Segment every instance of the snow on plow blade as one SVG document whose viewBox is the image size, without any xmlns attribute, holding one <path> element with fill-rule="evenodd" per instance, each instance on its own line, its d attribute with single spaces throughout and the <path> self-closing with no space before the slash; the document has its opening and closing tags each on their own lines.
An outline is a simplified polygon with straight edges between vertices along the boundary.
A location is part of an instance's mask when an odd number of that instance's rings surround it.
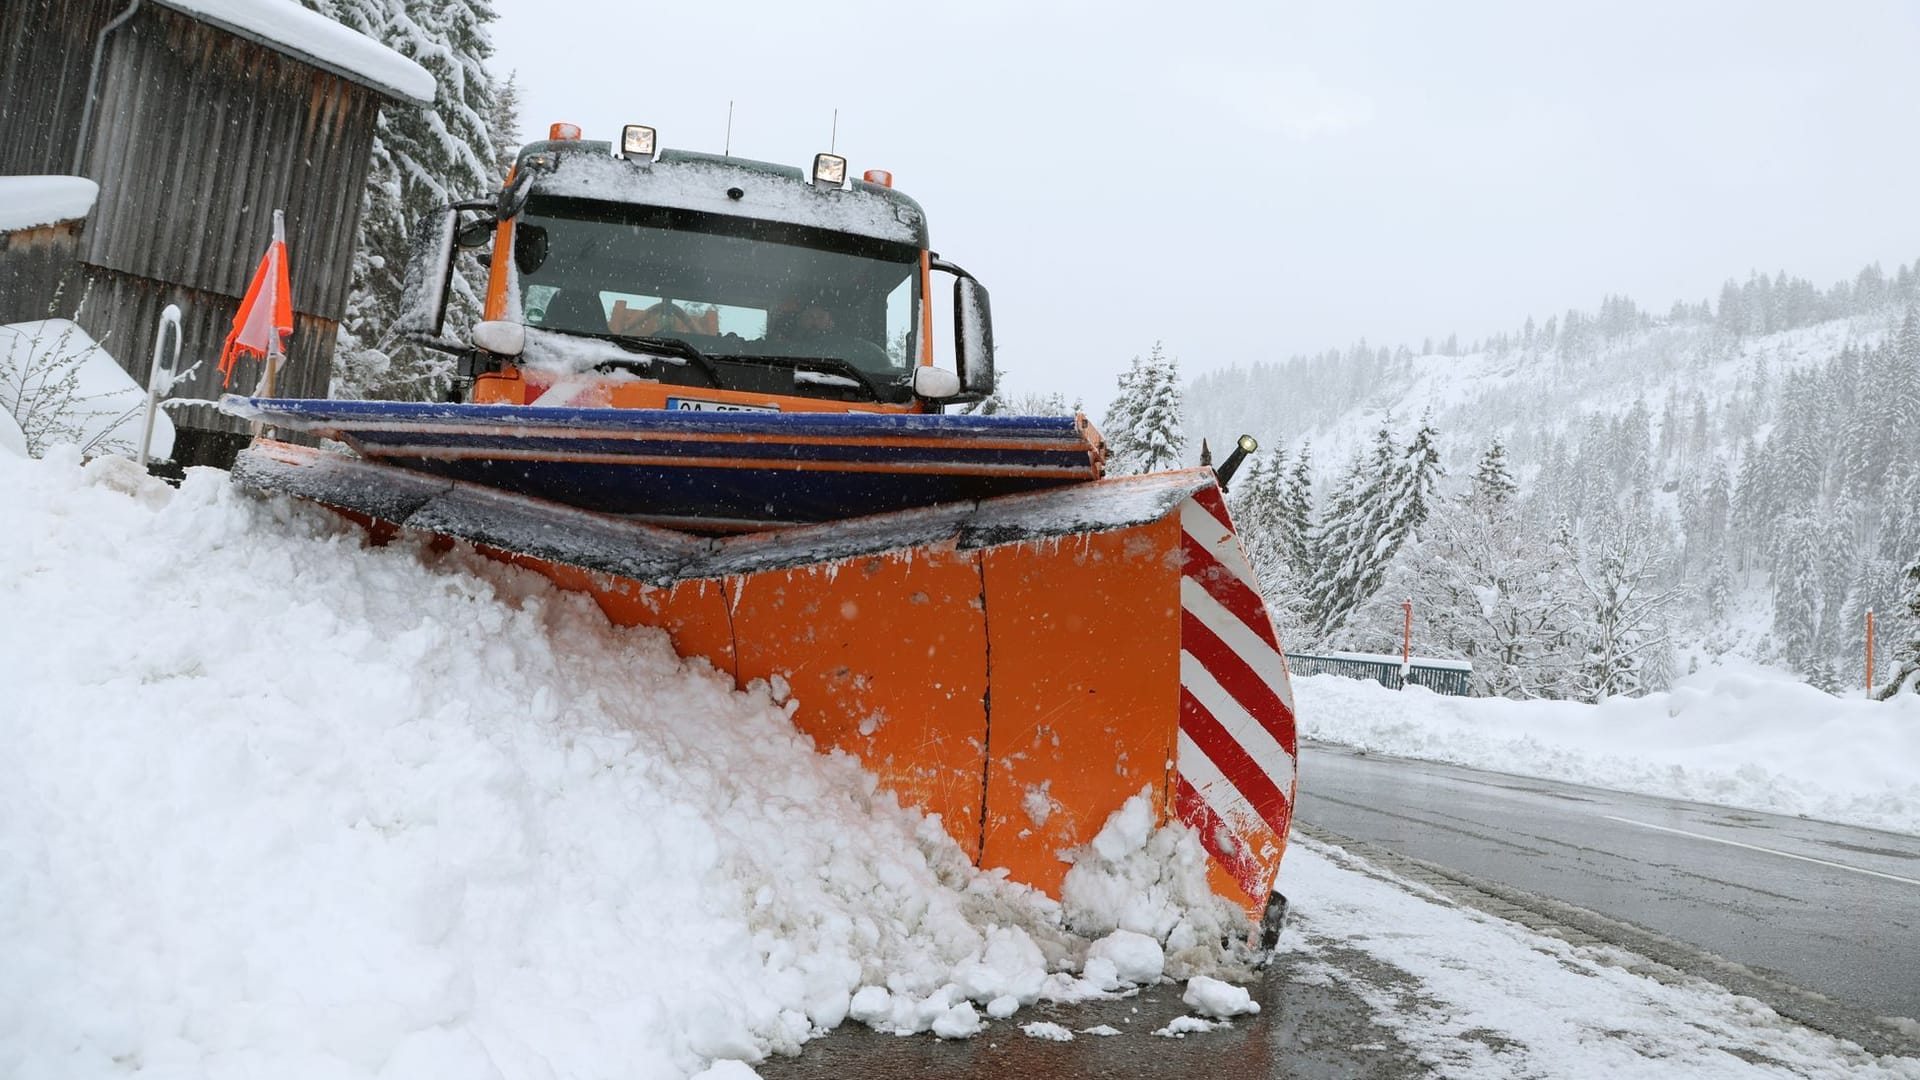
<svg viewBox="0 0 1920 1080">
<path fill-rule="evenodd" d="M 973 859 L 1056 896 L 1068 866 L 1059 853 L 1090 841 L 1112 811 L 1145 788 L 1161 821 L 1174 814 L 1197 829 L 1213 863 L 1214 888 L 1261 918 L 1286 844 L 1295 784 L 1295 722 L 1285 661 L 1211 472 L 1201 469 L 1101 480 L 1061 488 L 725 537 L 704 537 L 333 453 L 260 439 L 236 462 L 235 481 L 256 489 L 289 493 L 341 509 L 381 532 L 396 526 L 460 539 L 594 597 L 613 623 L 663 628 L 683 655 L 704 657 L 740 684 L 783 675 L 799 704 L 794 722 L 822 747 L 853 753 L 906 803 L 935 814 Z"/>
</svg>

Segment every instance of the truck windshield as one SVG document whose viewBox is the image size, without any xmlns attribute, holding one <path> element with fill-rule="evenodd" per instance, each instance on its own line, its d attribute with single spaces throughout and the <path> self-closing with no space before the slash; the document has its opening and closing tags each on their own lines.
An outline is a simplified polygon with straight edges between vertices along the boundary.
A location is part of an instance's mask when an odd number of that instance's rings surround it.
<svg viewBox="0 0 1920 1080">
<path fill-rule="evenodd" d="M 904 374 L 918 350 L 919 251 L 914 247 L 819 229 L 682 210 L 535 197 L 516 220 L 513 256 L 526 324 L 556 331 L 676 339 L 714 357 L 841 359 L 884 381 Z"/>
</svg>

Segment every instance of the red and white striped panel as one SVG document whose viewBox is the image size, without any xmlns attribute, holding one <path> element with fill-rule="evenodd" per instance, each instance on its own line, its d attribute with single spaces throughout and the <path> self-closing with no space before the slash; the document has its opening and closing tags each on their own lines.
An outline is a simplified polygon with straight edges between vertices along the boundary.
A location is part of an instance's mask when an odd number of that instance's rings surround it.
<svg viewBox="0 0 1920 1080">
<path fill-rule="evenodd" d="M 1284 851 L 1295 789 L 1297 748 L 1293 701 L 1285 660 L 1248 559 L 1230 523 L 1220 490 L 1209 486 L 1182 504 L 1183 552 L 1181 657 L 1181 714 L 1178 737 L 1175 813 L 1198 831 L 1208 852 L 1257 905 L 1266 899 Z"/>
</svg>

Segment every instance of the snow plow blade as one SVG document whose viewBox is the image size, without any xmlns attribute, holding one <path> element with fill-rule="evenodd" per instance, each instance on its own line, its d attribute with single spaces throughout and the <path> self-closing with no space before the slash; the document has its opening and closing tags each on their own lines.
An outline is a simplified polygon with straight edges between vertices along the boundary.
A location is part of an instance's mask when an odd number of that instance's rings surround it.
<svg viewBox="0 0 1920 1080">
<path fill-rule="evenodd" d="M 1174 471 L 729 536 L 701 536 L 339 454 L 259 439 L 235 463 L 235 482 L 257 490 L 292 494 L 342 510 L 383 539 L 403 528 L 458 539 L 594 597 L 614 624 L 664 629 L 684 656 L 705 658 L 740 685 L 781 675 L 799 704 L 793 721 L 822 748 L 851 752 L 905 803 L 937 815 L 972 859 L 1057 896 L 1068 866 L 1060 853 L 1088 842 L 1124 800 L 1148 790 L 1160 821 L 1176 816 L 1196 828 L 1211 858 L 1214 889 L 1261 919 L 1286 845 L 1295 785 L 1295 720 L 1284 656 L 1210 470 Z"/>
</svg>

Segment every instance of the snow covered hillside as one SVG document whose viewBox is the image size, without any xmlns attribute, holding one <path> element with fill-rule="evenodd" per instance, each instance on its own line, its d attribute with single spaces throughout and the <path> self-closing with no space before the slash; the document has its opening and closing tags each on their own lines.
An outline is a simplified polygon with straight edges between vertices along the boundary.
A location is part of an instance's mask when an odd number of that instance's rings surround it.
<svg viewBox="0 0 1920 1080">
<path fill-rule="evenodd" d="M 0 746 L 0 1076 L 683 1077 L 718 1059 L 761 1060 L 851 1018 L 884 1030 L 964 1037 L 1039 1000 L 1084 1000 L 1162 976 L 1242 973 L 1217 943 L 1243 916 L 1206 894 L 1204 853 L 1186 830 L 1150 831 L 1144 802 L 1119 813 L 1077 868 L 1066 907 L 971 867 L 937 822 L 898 807 L 852 759 L 814 754 L 771 687 L 740 693 L 711 668 L 678 660 L 661 633 L 613 631 L 590 601 L 468 553 L 365 547 L 360 532 L 319 509 L 239 495 L 221 472 L 193 469 L 177 492 L 117 457 L 81 465 L 69 447 L 36 462 L 0 454 L 0 611 Z"/>
<path fill-rule="evenodd" d="M 1521 535 L 1567 534 L 1556 559 L 1575 588 L 1550 604 L 1589 605 L 1574 577 L 1589 577 L 1610 554 L 1637 565 L 1641 597 L 1662 595 L 1637 631 L 1644 654 L 1627 681 L 1525 672 L 1487 688 L 1502 693 L 1592 694 L 1663 687 L 1675 675 L 1723 655 L 1788 668 L 1825 690 L 1862 686 L 1865 613 L 1879 617 L 1878 684 L 1915 631 L 1907 570 L 1920 552 L 1920 273 L 1906 266 L 1890 277 L 1873 267 L 1823 293 L 1805 282 L 1756 276 L 1743 287 L 1730 283 L 1717 304 L 1680 304 L 1658 319 L 1621 297 L 1608 297 L 1596 316 L 1578 311 L 1481 342 L 1392 350 L 1367 346 L 1204 374 L 1186 395 L 1186 433 L 1221 443 L 1240 431 L 1254 432 L 1267 446 L 1250 475 L 1311 450 L 1313 520 L 1295 566 L 1278 591 L 1312 595 L 1353 588 L 1342 568 L 1391 601 L 1365 613 L 1366 597 L 1346 597 L 1331 612 L 1308 605 L 1293 636 L 1294 645 L 1378 649 L 1398 645 L 1398 599 L 1412 594 L 1437 620 L 1424 639 L 1432 654 L 1485 660 L 1489 642 L 1447 624 L 1460 593 L 1482 583 L 1419 581 L 1419 567 L 1450 554 L 1411 540 L 1435 499 L 1403 515 L 1409 530 L 1402 566 L 1342 566 L 1343 511 L 1369 500 L 1365 484 L 1380 483 L 1382 447 L 1413 460 L 1419 427 L 1429 433 L 1445 474 L 1434 487 L 1441 500 L 1469 491 L 1492 455 L 1505 463 L 1492 503 L 1509 498 Z M 1582 624 L 1599 615 L 1585 612 L 1550 627 L 1568 669 L 1601 647 Z M 1555 552 L 1508 552 L 1545 577 L 1557 573 Z M 1368 533 L 1344 557 L 1366 563 L 1370 547 L 1397 554 L 1402 538 L 1380 545 Z"/>
</svg>

